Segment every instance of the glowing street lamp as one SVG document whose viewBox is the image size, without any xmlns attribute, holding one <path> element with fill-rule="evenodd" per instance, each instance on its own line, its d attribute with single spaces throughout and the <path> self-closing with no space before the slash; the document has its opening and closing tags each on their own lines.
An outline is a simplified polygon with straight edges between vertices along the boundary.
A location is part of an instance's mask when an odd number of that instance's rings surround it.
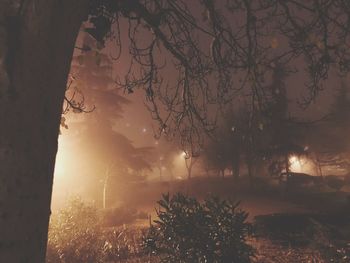
<svg viewBox="0 0 350 263">
<path fill-rule="evenodd" d="M 289 157 L 289 159 L 290 167 L 292 171 L 296 171 L 300 172 L 302 169 L 303 164 L 302 163 L 299 157 L 293 155 Z"/>
</svg>

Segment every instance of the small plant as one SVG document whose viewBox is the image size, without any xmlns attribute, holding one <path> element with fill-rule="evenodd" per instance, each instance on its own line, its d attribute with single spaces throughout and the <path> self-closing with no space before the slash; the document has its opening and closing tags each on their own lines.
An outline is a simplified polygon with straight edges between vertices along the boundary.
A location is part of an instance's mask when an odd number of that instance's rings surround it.
<svg viewBox="0 0 350 263">
<path fill-rule="evenodd" d="M 101 213 L 94 207 L 85 203 L 81 198 L 77 197 L 71 199 L 59 213 L 53 215 L 51 219 L 49 233 L 46 262 L 49 263 L 95 263 L 130 262 L 141 262 L 142 257 L 146 256 L 141 246 L 143 233 L 140 229 L 116 228 L 104 227 Z"/>
<path fill-rule="evenodd" d="M 52 263 L 73 263 L 90 263 L 98 262 L 100 251 L 103 244 L 103 240 L 101 240 L 101 229 L 99 223 L 99 217 L 97 209 L 94 207 L 86 204 L 78 197 L 71 199 L 67 204 L 56 216 L 52 217 L 50 224 L 48 244 L 47 262 Z"/>
<path fill-rule="evenodd" d="M 350 243 L 346 243 L 348 244 L 329 244 L 328 246 L 324 246 L 322 250 L 322 253 L 326 259 L 330 262 L 345 263 L 349 263 L 350 261 Z"/>
<path fill-rule="evenodd" d="M 251 246 L 247 244 L 246 240 L 251 228 L 250 224 L 246 222 L 248 214 L 237 207 L 240 203 L 234 203 L 213 197 L 206 200 L 202 203 L 193 198 L 178 193 L 170 198 L 169 194 L 163 196 L 162 200 L 158 201 L 160 207 L 157 213 L 159 219 L 154 221 L 155 224 L 151 226 L 144 240 L 145 247 L 148 253 L 159 255 L 161 262 L 165 262 L 169 263 L 174 262 L 180 263 L 205 262 L 219 262 L 227 263 L 236 262 L 243 263 L 250 262 L 250 259 L 253 255 L 253 250 Z"/>
</svg>

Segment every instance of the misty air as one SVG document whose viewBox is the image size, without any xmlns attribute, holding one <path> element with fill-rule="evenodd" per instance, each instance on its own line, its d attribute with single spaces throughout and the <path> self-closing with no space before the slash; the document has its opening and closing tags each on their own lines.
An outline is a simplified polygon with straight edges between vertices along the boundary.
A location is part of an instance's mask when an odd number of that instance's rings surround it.
<svg viewBox="0 0 350 263">
<path fill-rule="evenodd" d="M 350 3 L 344 0 L 137 0 L 0 0 L 0 263 L 298 263 L 350 263 Z"/>
</svg>

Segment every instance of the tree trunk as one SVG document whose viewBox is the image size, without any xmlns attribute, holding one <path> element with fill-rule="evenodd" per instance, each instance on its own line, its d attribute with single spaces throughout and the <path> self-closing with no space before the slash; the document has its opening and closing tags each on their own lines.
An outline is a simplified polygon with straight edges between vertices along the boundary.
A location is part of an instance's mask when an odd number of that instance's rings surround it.
<svg viewBox="0 0 350 263">
<path fill-rule="evenodd" d="M 87 0 L 28 0 L 20 1 L 14 0 L 0 3 L 0 69 L 0 262 L 13 263 L 38 263 L 45 262 L 45 258 L 54 167 L 57 148 L 57 140 L 66 83 L 75 42 L 80 26 L 87 13 Z M 16 7 L 17 2 L 22 4 Z"/>
<path fill-rule="evenodd" d="M 245 157 L 245 162 L 247 167 L 248 173 L 249 183 L 251 188 L 254 187 L 254 179 L 255 175 L 254 170 L 254 159 L 256 159 L 256 157 L 257 156 L 253 155 L 253 151 L 250 149 L 248 149 L 248 150 Z"/>
<path fill-rule="evenodd" d="M 192 175 L 192 157 L 185 159 L 185 163 L 187 171 L 187 174 L 188 180 L 191 179 Z"/>
<path fill-rule="evenodd" d="M 232 174 L 235 180 L 236 178 L 236 181 L 239 177 L 240 173 L 240 158 L 239 154 L 236 154 L 233 158 L 231 162 L 232 170 Z"/>
<path fill-rule="evenodd" d="M 322 179 L 323 177 L 322 166 L 320 161 L 317 155 L 316 157 L 316 163 L 318 170 L 318 174 Z"/>
<path fill-rule="evenodd" d="M 289 154 L 286 154 L 285 157 L 285 162 L 286 178 L 286 191 L 289 191 L 290 187 L 290 169 Z"/>
<path fill-rule="evenodd" d="M 254 182 L 253 163 L 251 159 L 250 158 L 252 157 L 248 158 L 247 163 L 248 173 L 249 183 L 251 188 L 254 187 Z"/>
</svg>

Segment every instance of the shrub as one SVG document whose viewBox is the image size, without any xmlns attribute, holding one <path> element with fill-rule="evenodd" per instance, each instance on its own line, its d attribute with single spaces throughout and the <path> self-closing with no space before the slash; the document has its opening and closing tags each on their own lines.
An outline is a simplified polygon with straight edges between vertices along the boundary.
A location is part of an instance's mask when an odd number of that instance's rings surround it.
<svg viewBox="0 0 350 263">
<path fill-rule="evenodd" d="M 80 198 L 76 197 L 71 199 L 65 207 L 56 215 L 52 217 L 50 224 L 48 243 L 47 262 L 52 263 L 60 262 L 65 263 L 90 263 L 100 262 L 98 260 L 101 249 L 103 246 L 103 242 L 101 239 L 101 229 L 99 223 L 99 218 L 97 209 L 84 203 Z"/>
<path fill-rule="evenodd" d="M 201 203 L 195 199 L 178 193 L 170 198 L 169 194 L 163 196 L 162 200 L 158 201 L 160 208 L 157 210 L 158 218 L 150 228 L 144 242 L 148 253 L 160 255 L 161 261 L 169 263 L 174 262 L 180 263 L 201 262 L 222 262 L 226 263 L 233 262 L 238 262 L 243 263 L 250 262 L 250 257 L 253 256 L 253 250 L 251 246 L 247 244 L 246 239 L 250 230 L 250 224 L 246 222 L 248 214 L 238 208 L 239 203 L 234 203 L 216 198 L 210 198 Z"/>
<path fill-rule="evenodd" d="M 82 198 L 72 198 L 62 210 L 51 218 L 46 261 L 48 263 L 94 263 L 117 262 L 144 262 L 137 259 L 144 257 L 141 245 L 143 235 L 141 230 L 137 230 L 124 228 L 107 228 L 102 226 L 102 216 L 96 208 L 83 202 Z"/>
</svg>

